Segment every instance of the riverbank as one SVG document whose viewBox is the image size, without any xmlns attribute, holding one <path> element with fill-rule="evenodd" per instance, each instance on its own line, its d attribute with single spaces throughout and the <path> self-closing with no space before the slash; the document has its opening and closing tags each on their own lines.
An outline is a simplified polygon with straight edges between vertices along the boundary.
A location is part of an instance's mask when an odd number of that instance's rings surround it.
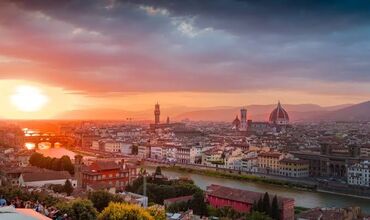
<svg viewBox="0 0 370 220">
<path fill-rule="evenodd" d="M 301 182 L 294 182 L 282 180 L 275 179 L 253 175 L 234 173 L 223 170 L 196 169 L 187 167 L 175 166 L 177 165 L 171 166 L 167 166 L 159 165 L 163 170 L 192 173 L 213 177 L 217 177 L 243 181 L 256 182 L 281 186 L 288 188 L 293 188 L 302 190 L 306 190 L 315 191 L 316 189 L 316 185 L 309 184 L 305 184 Z M 149 163 L 145 163 L 145 167 L 146 166 L 156 167 L 157 165 Z"/>
</svg>

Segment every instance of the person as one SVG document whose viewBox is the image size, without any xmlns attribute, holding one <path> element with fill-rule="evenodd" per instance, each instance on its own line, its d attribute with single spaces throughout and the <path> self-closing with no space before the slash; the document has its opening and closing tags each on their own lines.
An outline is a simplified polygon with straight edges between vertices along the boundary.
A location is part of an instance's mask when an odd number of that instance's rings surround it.
<svg viewBox="0 0 370 220">
<path fill-rule="evenodd" d="M 0 207 L 2 207 L 7 206 L 7 202 L 6 201 L 3 197 L 2 195 L 0 198 Z"/>
</svg>

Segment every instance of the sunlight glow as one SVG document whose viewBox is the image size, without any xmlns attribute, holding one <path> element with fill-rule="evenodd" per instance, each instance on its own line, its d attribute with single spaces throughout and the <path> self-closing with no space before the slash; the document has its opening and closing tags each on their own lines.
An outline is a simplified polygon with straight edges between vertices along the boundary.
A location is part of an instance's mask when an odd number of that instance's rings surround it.
<svg viewBox="0 0 370 220">
<path fill-rule="evenodd" d="M 42 93 L 42 92 L 39 88 L 32 86 L 17 86 L 15 92 L 10 98 L 12 103 L 19 110 L 25 112 L 35 112 L 40 110 L 48 101 L 48 97 Z"/>
</svg>

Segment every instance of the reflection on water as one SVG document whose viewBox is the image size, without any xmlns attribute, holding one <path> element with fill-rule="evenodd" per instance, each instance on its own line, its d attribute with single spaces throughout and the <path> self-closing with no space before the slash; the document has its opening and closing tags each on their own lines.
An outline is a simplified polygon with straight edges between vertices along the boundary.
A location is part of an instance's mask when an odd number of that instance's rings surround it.
<svg viewBox="0 0 370 220">
<path fill-rule="evenodd" d="M 25 147 L 29 150 L 31 150 L 35 149 L 36 145 L 33 143 L 25 143 Z"/>
<path fill-rule="evenodd" d="M 55 148 L 39 149 L 35 150 L 45 156 L 53 157 L 58 158 L 60 158 L 65 155 L 69 156 L 72 159 L 74 159 L 75 155 L 77 154 L 73 152 L 64 148 L 59 148 Z"/>
</svg>

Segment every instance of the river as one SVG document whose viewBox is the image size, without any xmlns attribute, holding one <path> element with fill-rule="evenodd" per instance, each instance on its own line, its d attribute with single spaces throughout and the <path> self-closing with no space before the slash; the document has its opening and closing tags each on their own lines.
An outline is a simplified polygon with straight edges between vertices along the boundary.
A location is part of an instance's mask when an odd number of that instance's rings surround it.
<svg viewBox="0 0 370 220">
<path fill-rule="evenodd" d="M 219 177 L 212 177 L 196 174 L 178 171 L 168 171 L 166 170 L 161 172 L 170 178 L 183 177 L 187 177 L 193 180 L 195 184 L 204 190 L 208 185 L 213 184 L 223 185 L 224 186 L 241 189 L 259 192 L 267 192 L 271 195 L 278 194 L 276 195 L 287 197 L 294 198 L 296 206 L 311 208 L 318 207 L 342 207 L 357 206 L 361 207 L 362 211 L 366 213 L 370 213 L 370 200 L 366 199 L 332 194 L 327 193 L 307 191 L 288 188 L 283 187 L 269 184 L 249 182 L 237 180 L 227 179 Z M 150 172 L 154 172 L 154 168 L 146 168 Z"/>
</svg>

